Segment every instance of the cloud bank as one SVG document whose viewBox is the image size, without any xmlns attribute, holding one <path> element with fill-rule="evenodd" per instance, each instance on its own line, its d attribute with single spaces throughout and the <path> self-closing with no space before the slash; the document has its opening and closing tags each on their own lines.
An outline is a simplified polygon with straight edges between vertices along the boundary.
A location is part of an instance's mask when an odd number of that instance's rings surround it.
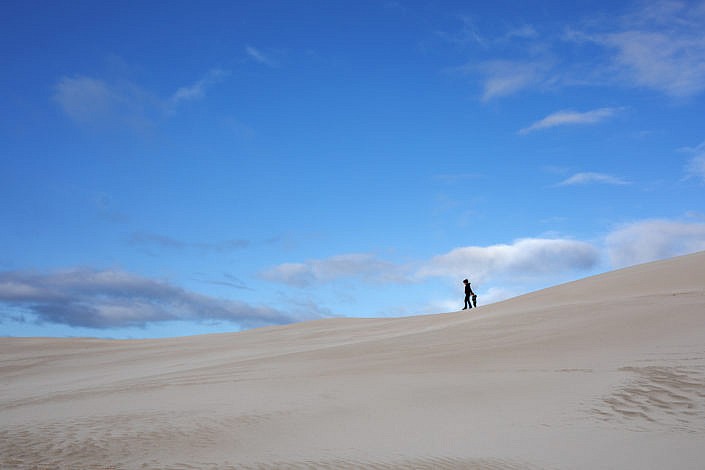
<svg viewBox="0 0 705 470">
<path fill-rule="evenodd" d="M 519 240 L 511 244 L 496 245 L 485 247 L 471 246 L 458 248 L 419 263 L 415 266 L 395 264 L 368 254 L 355 254 L 341 255 L 321 260 L 311 260 L 304 263 L 285 263 L 260 273 L 263 279 L 298 287 L 309 287 L 343 278 L 358 277 L 365 281 L 377 283 L 381 282 L 404 283 L 419 282 L 431 277 L 461 278 L 470 275 L 479 280 L 501 277 L 551 276 L 577 270 L 585 270 L 594 267 L 599 259 L 599 251 L 588 243 L 571 240 L 530 238 Z"/>
<path fill-rule="evenodd" d="M 219 299 L 187 291 L 163 281 L 157 281 L 118 270 L 95 270 L 82 268 L 52 273 L 42 273 L 13 271 L 0 273 L 0 303 L 35 316 L 37 321 L 62 324 L 78 327 L 103 328 L 144 326 L 150 323 L 180 320 L 204 321 L 209 320 L 222 320 L 234 322 L 246 327 L 289 323 L 300 319 L 272 308 L 251 306 L 243 302 Z"/>
<path fill-rule="evenodd" d="M 457 248 L 447 253 L 433 257 L 415 274 L 421 278 L 437 276 L 458 278 L 469 275 L 481 281 L 502 276 L 521 278 L 532 276 L 549 276 L 579 270 L 587 270 L 596 266 L 600 258 L 599 251 L 590 244 L 574 240 L 529 238 L 515 241 L 511 244 L 503 244 L 484 247 L 471 246 Z"/>
<path fill-rule="evenodd" d="M 299 263 L 284 263 L 261 273 L 262 279 L 300 288 L 314 287 L 344 278 L 363 281 L 381 287 L 379 282 L 400 283 L 422 283 L 432 278 L 450 279 L 454 282 L 465 277 L 482 286 L 485 301 L 496 301 L 525 292 L 547 282 L 564 281 L 584 273 L 591 274 L 597 270 L 612 269 L 705 250 L 705 224 L 670 220 L 645 220 L 620 226 L 595 243 L 563 238 L 523 238 L 510 243 L 487 246 L 463 246 L 418 262 L 403 265 L 383 260 L 372 254 L 350 254 Z M 437 304 L 439 309 L 450 309 L 457 301 L 446 301 Z M 593 176 L 581 178 L 586 182 L 605 179 Z"/>
<path fill-rule="evenodd" d="M 562 282 L 584 274 L 594 274 L 596 270 L 607 270 L 705 250 L 705 224 L 670 220 L 645 220 L 620 226 L 595 243 L 563 238 L 523 238 L 510 243 L 487 246 L 462 246 L 428 259 L 402 265 L 383 260 L 374 255 L 366 254 L 343 255 L 300 263 L 287 263 L 276 266 L 260 274 L 263 279 L 299 288 L 314 287 L 344 278 L 368 282 L 379 288 L 382 280 L 392 283 L 424 283 L 433 278 L 451 280 L 455 286 L 459 279 L 468 277 L 477 285 L 481 286 L 484 302 L 502 300 L 557 281 Z M 431 302 L 426 312 L 453 310 L 457 305 L 457 299 Z M 597 179 L 592 176 L 583 179 L 587 181 Z"/>
<path fill-rule="evenodd" d="M 613 267 L 623 267 L 695 252 L 705 250 L 705 223 L 690 223 L 659 219 L 653 219 L 622 225 L 606 237 L 606 244 L 610 260 Z"/>
</svg>

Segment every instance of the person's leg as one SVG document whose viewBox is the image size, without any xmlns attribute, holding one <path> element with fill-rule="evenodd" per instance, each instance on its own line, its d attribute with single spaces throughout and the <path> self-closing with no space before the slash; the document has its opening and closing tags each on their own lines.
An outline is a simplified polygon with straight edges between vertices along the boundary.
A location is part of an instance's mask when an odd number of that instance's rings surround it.
<svg viewBox="0 0 705 470">
<path fill-rule="evenodd" d="M 470 307 L 471 307 L 470 297 L 469 294 L 467 294 L 465 295 L 464 304 L 464 308 L 462 309 L 466 309 Z"/>
</svg>

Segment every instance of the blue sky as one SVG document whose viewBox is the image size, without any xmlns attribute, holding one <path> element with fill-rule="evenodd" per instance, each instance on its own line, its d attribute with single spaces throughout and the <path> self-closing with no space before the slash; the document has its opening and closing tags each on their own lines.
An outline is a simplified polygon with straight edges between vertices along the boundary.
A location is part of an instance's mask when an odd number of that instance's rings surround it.
<svg viewBox="0 0 705 470">
<path fill-rule="evenodd" d="M 154 337 L 219 332 L 333 316 L 396 316 L 455 311 L 462 306 L 462 278 L 469 277 L 482 304 L 621 267 L 705 249 L 705 1 L 589 2 L 426 1 L 96 2 L 17 1 L 1 4 L 0 150 L 0 336 Z"/>
</svg>

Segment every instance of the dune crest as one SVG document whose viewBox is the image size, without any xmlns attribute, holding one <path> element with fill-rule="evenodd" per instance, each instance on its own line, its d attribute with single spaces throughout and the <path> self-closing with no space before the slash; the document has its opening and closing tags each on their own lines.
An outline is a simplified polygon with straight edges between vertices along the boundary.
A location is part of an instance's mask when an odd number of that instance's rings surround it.
<svg viewBox="0 0 705 470">
<path fill-rule="evenodd" d="M 302 468 L 417 468 L 540 469 L 545 468 L 700 469 L 705 457 L 705 252 L 602 274 L 465 312 L 392 319 L 331 319 L 237 333 L 157 340 L 117 341 L 86 339 L 0 338 L 0 468 L 179 468 Z"/>
</svg>

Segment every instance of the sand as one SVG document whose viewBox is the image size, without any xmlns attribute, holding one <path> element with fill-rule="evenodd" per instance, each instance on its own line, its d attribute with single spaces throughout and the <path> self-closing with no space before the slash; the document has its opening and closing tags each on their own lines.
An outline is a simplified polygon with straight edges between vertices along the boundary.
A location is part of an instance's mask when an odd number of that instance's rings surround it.
<svg viewBox="0 0 705 470">
<path fill-rule="evenodd" d="M 24 338 L 0 338 L 0 469 L 42 468 L 101 469 L 419 468 L 538 469 L 705 469 L 705 256 L 704 252 L 604 274 L 464 312 L 394 319 L 331 319 L 227 334 L 156 340 L 119 340 Z"/>
</svg>

